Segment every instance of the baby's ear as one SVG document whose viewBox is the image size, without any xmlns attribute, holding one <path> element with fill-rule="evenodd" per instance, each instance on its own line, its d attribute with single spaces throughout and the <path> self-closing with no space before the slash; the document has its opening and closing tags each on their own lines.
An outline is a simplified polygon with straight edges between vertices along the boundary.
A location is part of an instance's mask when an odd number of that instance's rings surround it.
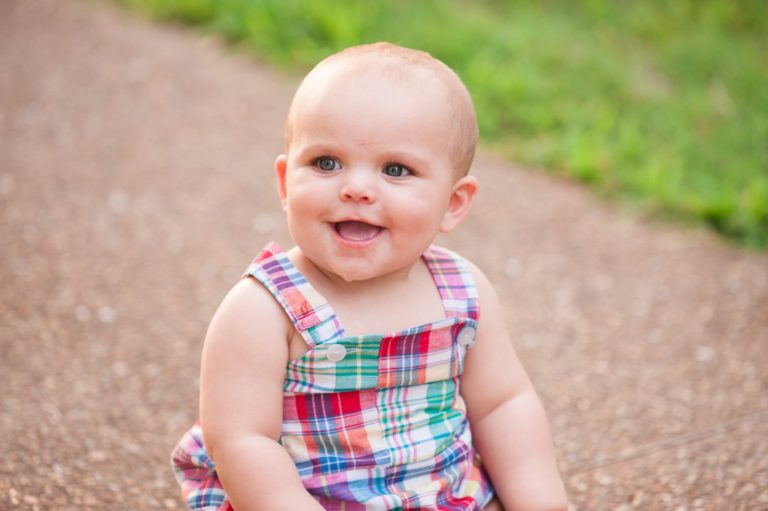
<svg viewBox="0 0 768 511">
<path fill-rule="evenodd" d="M 449 233 L 459 224 L 468 213 L 470 209 L 475 195 L 478 189 L 478 180 L 473 176 L 466 175 L 460 179 L 454 184 L 448 206 L 440 225 L 439 231 L 443 233 Z"/>
<path fill-rule="evenodd" d="M 277 177 L 278 186 L 278 190 L 283 210 L 285 211 L 287 200 L 286 178 L 287 164 L 287 156 L 284 154 L 280 154 L 276 159 L 274 164 Z"/>
</svg>

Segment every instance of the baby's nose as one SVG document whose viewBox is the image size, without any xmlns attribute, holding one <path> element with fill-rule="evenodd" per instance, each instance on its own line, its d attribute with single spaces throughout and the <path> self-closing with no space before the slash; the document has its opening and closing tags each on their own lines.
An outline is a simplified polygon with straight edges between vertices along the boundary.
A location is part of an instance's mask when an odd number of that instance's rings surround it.
<svg viewBox="0 0 768 511">
<path fill-rule="evenodd" d="M 348 172 L 340 189 L 340 197 L 342 200 L 359 202 L 374 202 L 376 199 L 376 195 L 374 179 L 363 170 L 353 170 Z"/>
</svg>

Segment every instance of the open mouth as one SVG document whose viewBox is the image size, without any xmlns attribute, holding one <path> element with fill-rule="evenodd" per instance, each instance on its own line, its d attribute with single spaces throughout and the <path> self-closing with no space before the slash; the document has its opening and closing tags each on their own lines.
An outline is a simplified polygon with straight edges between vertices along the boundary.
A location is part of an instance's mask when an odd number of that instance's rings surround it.
<svg viewBox="0 0 768 511">
<path fill-rule="evenodd" d="M 382 227 L 367 223 L 358 221 L 344 221 L 331 224 L 336 233 L 343 239 L 347 241 L 358 242 L 362 242 L 370 240 L 376 237 L 383 229 Z"/>
</svg>

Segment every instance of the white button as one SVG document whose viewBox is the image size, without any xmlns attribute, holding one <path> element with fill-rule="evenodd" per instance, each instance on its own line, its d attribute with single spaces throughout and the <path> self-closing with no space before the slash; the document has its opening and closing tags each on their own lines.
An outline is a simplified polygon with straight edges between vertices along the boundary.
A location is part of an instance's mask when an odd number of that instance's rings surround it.
<svg viewBox="0 0 768 511">
<path fill-rule="evenodd" d="M 328 359 L 334 362 L 338 362 L 344 359 L 347 353 L 346 349 L 343 345 L 339 344 L 332 344 L 327 348 L 326 355 Z"/>
<path fill-rule="evenodd" d="M 467 325 L 460 331 L 457 337 L 458 343 L 463 346 L 469 346 L 473 344 L 475 340 L 476 333 L 476 329 L 474 327 Z"/>
</svg>

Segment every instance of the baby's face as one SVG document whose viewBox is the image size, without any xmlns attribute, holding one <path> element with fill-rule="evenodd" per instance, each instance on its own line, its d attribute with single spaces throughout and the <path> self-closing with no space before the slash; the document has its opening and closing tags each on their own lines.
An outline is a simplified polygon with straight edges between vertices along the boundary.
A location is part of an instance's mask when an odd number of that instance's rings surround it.
<svg viewBox="0 0 768 511">
<path fill-rule="evenodd" d="M 439 83 L 428 73 L 391 77 L 379 70 L 357 71 L 353 73 L 330 73 L 313 78 L 297 98 L 296 113 L 287 154 L 279 157 L 276 164 L 283 203 L 291 235 L 304 254 L 325 273 L 346 281 L 361 281 L 393 273 L 411 266 L 440 232 L 454 227 L 446 217 L 457 180 L 449 146 L 453 134 L 450 111 Z"/>
</svg>

